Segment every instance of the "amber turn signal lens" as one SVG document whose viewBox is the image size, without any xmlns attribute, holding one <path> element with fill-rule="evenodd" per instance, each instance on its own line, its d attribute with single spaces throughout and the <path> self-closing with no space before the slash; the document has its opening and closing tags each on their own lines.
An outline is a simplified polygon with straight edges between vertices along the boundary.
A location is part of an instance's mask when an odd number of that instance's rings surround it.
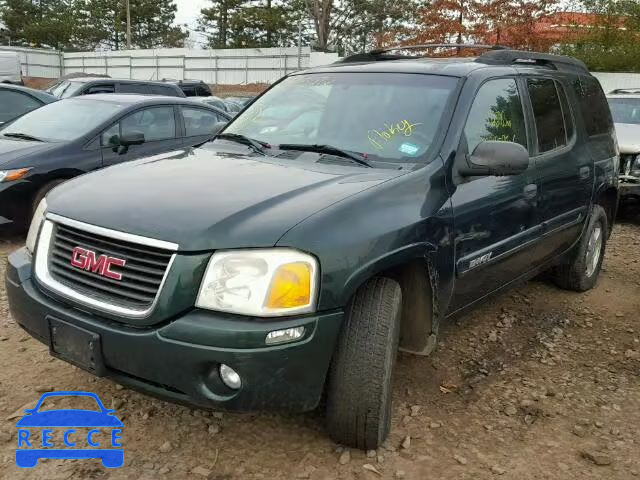
<svg viewBox="0 0 640 480">
<path fill-rule="evenodd" d="M 30 170 L 30 168 L 21 168 L 23 169 L 11 170 L 7 173 L 7 174 L 4 179 L 4 182 L 9 182 L 19 180 L 26 176 L 27 174 Z"/>
<path fill-rule="evenodd" d="M 284 309 L 289 308 L 302 307 L 310 304 L 311 298 L 312 267 L 307 263 L 299 262 L 281 265 L 274 274 L 272 279 L 266 304 L 266 307 L 272 309 Z"/>
</svg>

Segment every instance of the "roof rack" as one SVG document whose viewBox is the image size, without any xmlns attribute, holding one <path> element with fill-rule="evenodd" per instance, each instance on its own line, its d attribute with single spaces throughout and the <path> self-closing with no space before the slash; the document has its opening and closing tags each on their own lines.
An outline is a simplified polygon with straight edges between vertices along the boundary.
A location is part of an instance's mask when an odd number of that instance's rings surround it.
<svg viewBox="0 0 640 480">
<path fill-rule="evenodd" d="M 572 57 L 542 53 L 507 49 L 501 49 L 487 52 L 479 56 L 475 61 L 481 63 L 491 65 L 528 65 L 543 66 L 562 71 L 568 70 L 572 71 L 579 70 L 588 72 L 588 68 L 585 63 Z"/>
<path fill-rule="evenodd" d="M 612 90 L 608 93 L 613 95 L 617 94 L 631 94 L 635 95 L 636 94 L 640 94 L 640 88 L 620 88 Z"/>
<path fill-rule="evenodd" d="M 502 50 L 508 48 L 503 46 L 495 45 L 444 43 L 434 43 L 430 44 L 413 45 L 401 46 L 397 46 L 373 50 L 369 52 L 350 55 L 335 63 L 348 63 L 408 59 L 423 58 L 426 56 L 420 55 L 407 55 L 389 54 L 393 51 L 434 49 L 443 48 L 470 49 L 497 50 Z"/>
</svg>

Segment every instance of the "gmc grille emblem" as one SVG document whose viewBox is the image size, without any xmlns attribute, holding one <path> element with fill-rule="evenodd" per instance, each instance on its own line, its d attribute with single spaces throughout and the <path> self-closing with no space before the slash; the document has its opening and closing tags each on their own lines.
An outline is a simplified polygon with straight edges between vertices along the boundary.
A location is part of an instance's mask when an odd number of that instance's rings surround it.
<svg viewBox="0 0 640 480">
<path fill-rule="evenodd" d="M 126 265 L 126 260 L 104 255 L 97 256 L 95 252 L 79 247 L 75 247 L 72 252 L 71 265 L 74 267 L 97 274 L 104 277 L 119 281 L 122 280 L 122 274 L 111 270 L 112 267 L 122 267 Z"/>
</svg>

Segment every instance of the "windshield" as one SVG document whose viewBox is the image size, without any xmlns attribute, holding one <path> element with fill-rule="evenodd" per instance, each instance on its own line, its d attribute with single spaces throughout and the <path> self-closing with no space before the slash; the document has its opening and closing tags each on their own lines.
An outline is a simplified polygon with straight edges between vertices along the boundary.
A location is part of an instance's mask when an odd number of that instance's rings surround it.
<svg viewBox="0 0 640 480">
<path fill-rule="evenodd" d="M 323 73 L 292 76 L 279 83 L 248 107 L 224 132 L 242 135 L 272 145 L 292 144 L 301 145 L 330 145 L 341 149 L 391 161 L 412 161 L 425 154 L 435 139 L 450 95 L 456 85 L 456 78 L 431 75 L 384 73 Z"/>
<path fill-rule="evenodd" d="M 613 118 L 615 123 L 633 124 L 640 125 L 640 98 L 612 98 L 608 99 Z"/>
<path fill-rule="evenodd" d="M 124 108 L 124 105 L 96 100 L 91 100 L 84 98 L 73 98 L 49 104 L 26 114 L 0 130 L 1 135 L 12 135 L 19 134 L 36 138 L 44 141 L 57 142 L 71 141 L 84 136 L 110 118 L 117 112 Z"/>
<path fill-rule="evenodd" d="M 84 85 L 83 82 L 64 81 L 51 88 L 51 94 L 59 98 L 66 98 L 70 97 L 80 89 Z"/>
</svg>

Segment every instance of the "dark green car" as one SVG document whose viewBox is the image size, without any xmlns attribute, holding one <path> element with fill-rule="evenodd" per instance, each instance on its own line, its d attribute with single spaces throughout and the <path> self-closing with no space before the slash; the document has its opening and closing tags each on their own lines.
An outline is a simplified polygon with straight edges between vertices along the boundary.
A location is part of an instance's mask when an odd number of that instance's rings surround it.
<svg viewBox="0 0 640 480">
<path fill-rule="evenodd" d="M 397 348 L 423 356 L 435 349 L 439 324 L 489 295 L 550 269 L 561 287 L 583 292 L 595 286 L 618 201 L 618 157 L 610 113 L 600 86 L 581 63 L 569 58 L 497 49 L 467 61 L 406 57 L 380 52 L 287 76 L 257 99 L 205 146 L 151 157 L 74 179 L 52 191 L 38 208 L 25 247 L 9 257 L 7 288 L 13 318 L 31 335 L 49 346 L 52 354 L 89 371 L 150 394 L 182 403 L 235 410 L 275 409 L 305 411 L 316 408 L 325 392 L 328 431 L 337 442 L 366 449 L 375 448 L 389 435 L 392 377 Z"/>
</svg>

